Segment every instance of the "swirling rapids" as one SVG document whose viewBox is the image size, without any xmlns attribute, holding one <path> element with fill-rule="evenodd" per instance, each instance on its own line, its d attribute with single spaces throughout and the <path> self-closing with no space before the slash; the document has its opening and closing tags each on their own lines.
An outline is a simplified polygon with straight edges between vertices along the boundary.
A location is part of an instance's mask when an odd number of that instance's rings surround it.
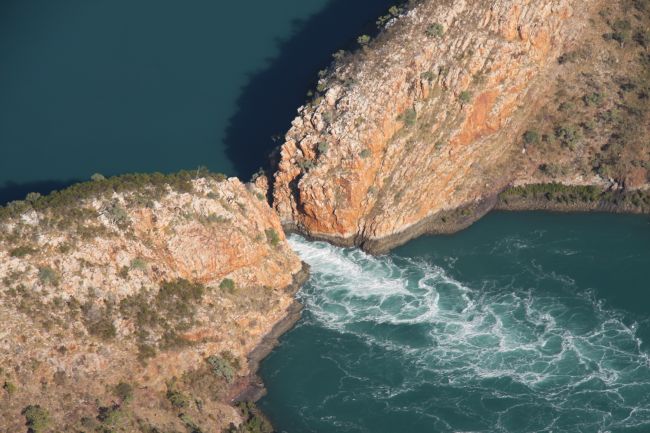
<svg viewBox="0 0 650 433">
<path fill-rule="evenodd" d="M 636 325 L 627 323 L 615 312 L 604 309 L 591 293 L 572 290 L 572 280 L 547 274 L 533 264 L 526 271 L 539 281 L 546 279 L 559 288 L 555 293 L 486 280 L 481 287 L 468 287 L 449 277 L 441 268 L 424 261 L 390 256 L 372 257 L 356 249 L 343 249 L 293 236 L 290 240 L 292 246 L 312 268 L 312 279 L 300 293 L 309 323 L 361 342 L 367 348 L 359 353 L 348 353 L 344 347 L 326 355 L 341 370 L 343 378 L 322 403 L 370 400 L 380 403 L 381 410 L 409 413 L 428 418 L 431 431 L 570 432 L 650 431 L 650 360 L 636 335 Z M 328 422 L 338 426 L 340 431 L 369 431 L 360 423 L 337 420 L 334 414 Z M 382 361 L 391 367 L 382 373 L 366 373 Z M 379 360 L 371 353 L 382 353 Z"/>
</svg>

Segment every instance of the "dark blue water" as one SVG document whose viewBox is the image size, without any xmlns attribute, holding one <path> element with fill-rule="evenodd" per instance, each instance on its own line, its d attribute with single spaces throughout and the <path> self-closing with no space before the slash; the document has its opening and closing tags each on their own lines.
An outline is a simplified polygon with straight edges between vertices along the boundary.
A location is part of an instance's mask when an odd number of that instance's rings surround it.
<svg viewBox="0 0 650 433">
<path fill-rule="evenodd" d="M 394 2 L 386 0 L 256 0 L 227 2 L 210 0 L 177 1 L 173 0 L 3 0 L 0 4 L 0 196 L 0 203 L 23 197 L 29 191 L 46 192 L 99 172 L 108 175 L 138 171 L 172 171 L 204 165 L 216 171 L 246 178 L 266 162 L 268 153 L 275 144 L 270 137 L 286 132 L 297 107 L 304 102 L 306 91 L 315 84 L 317 71 L 327 66 L 334 51 L 347 46 Z"/>
<path fill-rule="evenodd" d="M 583 432 L 650 432 L 650 218 L 635 216 L 608 215 L 492 214 L 469 229 L 454 236 L 428 237 L 415 240 L 386 257 L 371 257 L 355 249 L 343 249 L 294 237 L 291 242 L 304 260 L 312 266 L 312 278 L 299 294 L 306 307 L 303 318 L 262 365 L 262 376 L 270 392 L 260 403 L 279 431 L 292 433 L 313 432 Z"/>
</svg>

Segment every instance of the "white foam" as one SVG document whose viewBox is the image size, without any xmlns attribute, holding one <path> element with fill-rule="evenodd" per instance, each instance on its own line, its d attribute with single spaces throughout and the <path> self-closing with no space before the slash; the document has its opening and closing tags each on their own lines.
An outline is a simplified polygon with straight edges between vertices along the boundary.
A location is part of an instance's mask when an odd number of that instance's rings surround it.
<svg viewBox="0 0 650 433">
<path fill-rule="evenodd" d="M 650 421 L 650 361 L 647 353 L 642 351 L 635 325 L 627 326 L 615 312 L 606 310 L 593 293 L 572 294 L 561 297 L 537 295 L 535 290 L 500 287 L 486 281 L 481 288 L 470 288 L 448 276 L 443 269 L 428 262 L 388 256 L 374 257 L 355 249 L 342 249 L 320 242 L 310 242 L 292 235 L 289 243 L 312 268 L 312 278 L 300 295 L 310 314 L 321 326 L 358 337 L 365 342 L 400 354 L 406 365 L 416 365 L 417 371 L 408 376 L 401 388 L 376 391 L 377 398 L 392 398 L 420 385 L 424 379 L 440 386 L 474 387 L 489 396 L 498 391 L 489 381 L 507 380 L 517 385 L 519 391 L 501 397 L 520 399 L 522 394 L 533 396 L 553 410 L 554 417 L 549 420 L 548 430 L 567 431 L 554 425 L 562 421 L 567 413 L 589 413 L 597 429 L 629 427 Z M 410 343 L 387 337 L 376 326 L 424 326 L 428 345 L 415 347 Z M 569 277 L 546 271 L 536 263 L 527 270 L 537 279 L 567 286 L 575 284 Z M 590 404 L 591 399 L 604 402 L 603 407 L 615 406 L 618 410 L 614 416 Z M 517 239 L 505 239 L 503 248 L 529 248 L 524 242 Z M 508 409 L 498 417 L 508 417 Z"/>
</svg>

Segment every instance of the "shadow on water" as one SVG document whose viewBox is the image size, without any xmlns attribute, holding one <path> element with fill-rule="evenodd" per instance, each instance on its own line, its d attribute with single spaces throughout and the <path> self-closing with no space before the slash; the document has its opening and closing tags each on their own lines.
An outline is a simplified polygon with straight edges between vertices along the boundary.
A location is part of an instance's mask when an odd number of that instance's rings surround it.
<svg viewBox="0 0 650 433">
<path fill-rule="evenodd" d="M 357 36 L 364 33 L 375 34 L 375 20 L 394 4 L 396 0 L 332 0 L 324 10 L 304 21 L 295 22 L 293 34 L 287 39 L 278 41 L 279 55 L 269 61 L 270 67 L 252 75 L 237 101 L 237 110 L 229 122 L 225 135 L 226 152 L 241 179 L 247 180 L 258 168 L 268 166 L 268 154 L 278 144 L 273 141 L 272 136 L 283 136 L 296 114 L 296 109 L 305 102 L 307 91 L 315 86 L 318 70 L 326 68 L 330 63 L 332 54 L 338 50 L 352 47 Z"/>
<path fill-rule="evenodd" d="M 12 201 L 24 199 L 27 194 L 31 192 L 35 192 L 43 194 L 47 194 L 55 190 L 59 190 L 81 181 L 78 179 L 69 179 L 67 180 L 48 180 L 22 183 L 8 182 L 0 186 L 0 206 Z"/>
</svg>

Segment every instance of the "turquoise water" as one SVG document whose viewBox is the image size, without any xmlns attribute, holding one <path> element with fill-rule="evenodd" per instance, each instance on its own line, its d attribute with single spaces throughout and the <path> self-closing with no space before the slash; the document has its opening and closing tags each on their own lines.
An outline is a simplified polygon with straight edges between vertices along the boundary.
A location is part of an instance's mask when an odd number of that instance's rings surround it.
<svg viewBox="0 0 650 433">
<path fill-rule="evenodd" d="M 384 257 L 371 257 L 356 249 L 343 249 L 293 236 L 291 242 L 302 258 L 312 266 L 312 278 L 299 294 L 307 309 L 296 328 L 284 336 L 279 347 L 263 362 L 261 373 L 270 393 L 260 403 L 280 432 L 317 432 L 650 432 L 650 283 L 650 221 L 649 217 L 610 215 L 565 215 L 530 213 L 494 213 L 464 232 L 453 236 L 420 238 Z"/>
<path fill-rule="evenodd" d="M 193 0 L 187 3 L 175 0 L 3 0 L 0 4 L 0 184 L 0 203 L 19 198 L 31 191 L 46 192 L 78 180 L 87 180 L 95 171 L 108 175 L 138 171 L 173 171 L 205 165 L 216 171 L 246 178 L 266 161 L 268 153 L 275 144 L 270 137 L 286 132 L 309 87 L 313 87 L 318 70 L 328 65 L 332 52 L 345 47 L 394 2 L 386 0 L 259 0 L 237 1 Z"/>
</svg>

